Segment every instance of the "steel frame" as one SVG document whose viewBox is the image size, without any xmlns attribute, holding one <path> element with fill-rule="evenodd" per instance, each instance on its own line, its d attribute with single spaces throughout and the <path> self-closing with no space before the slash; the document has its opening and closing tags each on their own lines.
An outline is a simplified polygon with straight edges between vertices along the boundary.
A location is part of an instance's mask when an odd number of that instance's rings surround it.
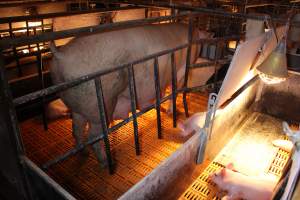
<svg viewBox="0 0 300 200">
<path fill-rule="evenodd" d="M 172 99 L 173 103 L 173 126 L 176 127 L 176 98 L 179 93 L 187 94 L 188 93 L 202 90 L 205 88 L 214 88 L 221 83 L 215 81 L 214 83 L 191 88 L 187 88 L 188 70 L 190 68 L 205 67 L 212 64 L 227 62 L 223 60 L 219 61 L 209 62 L 201 64 L 190 64 L 190 51 L 192 45 L 206 42 L 215 43 L 219 41 L 238 40 L 240 36 L 235 36 L 219 38 L 192 40 L 193 20 L 200 12 L 192 12 L 184 14 L 130 21 L 82 28 L 56 32 L 57 33 L 45 33 L 41 35 L 10 39 L 0 40 L 0 47 L 2 50 L 8 48 L 15 47 L 19 45 L 25 45 L 74 36 L 85 35 L 98 32 L 138 26 L 149 24 L 156 22 L 175 20 L 180 18 L 189 17 L 189 34 L 188 43 L 166 50 L 149 55 L 135 61 L 121 65 L 109 70 L 99 71 L 77 78 L 73 80 L 56 85 L 13 99 L 7 99 L 12 102 L 9 105 L 12 126 L 13 126 L 13 133 L 16 137 L 18 149 L 23 149 L 23 146 L 18 125 L 18 121 L 15 112 L 15 107 L 25 103 L 39 98 L 43 98 L 48 95 L 74 87 L 85 82 L 93 80 L 95 83 L 99 110 L 102 127 L 102 133 L 96 137 L 87 141 L 79 146 L 68 151 L 64 154 L 44 164 L 42 168 L 46 169 L 54 164 L 64 160 L 82 150 L 85 146 L 93 144 L 103 139 L 105 143 L 105 147 L 109 166 L 109 172 L 113 174 L 113 166 L 108 136 L 112 132 L 133 120 L 136 151 L 137 156 L 140 153 L 138 135 L 138 128 L 137 117 L 156 107 L 157 116 L 158 134 L 158 138 L 162 137 L 161 131 L 160 114 L 160 104 L 168 100 Z M 106 74 L 123 69 L 127 69 L 129 78 L 128 83 L 130 90 L 132 115 L 116 125 L 109 128 L 106 121 L 106 116 L 100 77 Z M 156 103 L 137 113 L 136 110 L 136 97 L 135 80 L 133 66 L 137 64 L 149 60 L 154 60 L 156 97 Z M 169 54 L 171 55 L 172 79 L 172 94 L 165 97 L 161 98 L 160 94 L 158 66 L 158 57 Z M 182 89 L 177 88 L 175 60 L 174 55 L 176 51 L 181 50 L 187 48 L 187 68 L 185 76 L 185 85 Z M 4 92 L 11 95 L 10 89 L 6 79 L 1 79 L 4 88 Z M 0 61 L 1 76 L 4 76 L 5 72 L 4 63 Z M 185 110 L 187 110 L 187 105 L 185 101 Z M 25 152 L 21 150 L 21 156 Z M 20 157 L 22 164 L 22 157 Z M 1 55 L 0 59 L 3 59 Z"/>
</svg>

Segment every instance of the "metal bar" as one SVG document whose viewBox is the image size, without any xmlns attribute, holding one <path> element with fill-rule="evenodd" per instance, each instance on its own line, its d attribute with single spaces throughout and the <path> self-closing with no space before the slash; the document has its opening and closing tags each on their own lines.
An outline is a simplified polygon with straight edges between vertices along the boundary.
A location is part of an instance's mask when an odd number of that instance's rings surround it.
<svg viewBox="0 0 300 200">
<path fill-rule="evenodd" d="M 102 88 L 101 79 L 102 78 L 95 78 L 94 82 L 95 84 L 96 92 L 97 96 L 98 106 L 102 128 L 103 139 L 104 139 L 106 155 L 110 174 L 113 174 L 113 166 L 111 153 L 110 149 L 110 145 L 108 135 L 108 130 L 106 118 L 105 106 Z"/>
<path fill-rule="evenodd" d="M 55 191 L 59 194 L 65 199 L 72 200 L 76 200 L 74 197 L 58 184 L 44 172 L 37 166 L 27 157 L 26 156 L 22 156 L 21 158 L 28 169 L 32 170 L 34 172 L 48 185 Z"/>
<path fill-rule="evenodd" d="M 218 47 L 219 47 L 218 43 L 215 43 L 216 47 L 215 53 L 214 68 L 215 66 L 214 75 L 214 90 L 216 94 L 217 92 L 217 85 L 216 85 L 218 77 L 218 71 L 217 67 L 218 69 L 218 64 L 217 62 L 219 54 L 219 50 Z"/>
<path fill-rule="evenodd" d="M 41 89 L 44 89 L 45 87 L 43 72 L 43 65 L 42 56 L 40 52 L 39 53 L 37 56 L 37 67 L 38 73 L 40 84 Z M 48 126 L 46 114 L 45 103 L 45 97 L 44 95 L 41 99 L 41 108 L 43 124 L 44 130 L 48 130 Z"/>
<path fill-rule="evenodd" d="M 26 22 L 26 33 L 27 37 L 30 36 L 29 29 L 29 23 L 27 19 Z M 28 49 L 32 48 L 31 47 L 29 43 L 28 45 Z"/>
<path fill-rule="evenodd" d="M 131 5 L 137 5 L 151 7 L 151 6 L 158 7 L 173 8 L 181 10 L 187 10 L 196 12 L 222 16 L 227 17 L 231 17 L 245 19 L 253 19 L 263 21 L 265 20 L 265 17 L 260 15 L 252 14 L 239 13 L 235 13 L 224 11 L 217 9 L 213 9 L 201 7 L 197 7 L 184 4 L 182 4 L 171 2 L 167 2 L 157 1 L 153 2 L 147 1 L 141 1 L 132 0 L 128 1 L 112 1 L 109 3 L 125 3 Z M 282 24 L 286 24 L 286 19 L 284 18 L 276 17 L 278 18 L 274 18 L 274 22 L 276 22 Z M 295 26 L 300 26 L 299 22 L 295 23 L 292 24 Z"/>
<path fill-rule="evenodd" d="M 191 56 L 192 41 L 193 27 L 193 19 L 191 16 L 189 19 L 188 40 L 187 38 L 189 45 L 187 49 L 186 64 L 185 74 L 184 79 L 184 87 L 187 87 L 189 71 Z M 185 114 L 186 118 L 187 117 L 189 116 L 188 109 L 187 100 L 186 95 L 187 95 L 185 91 L 183 94 L 183 102 Z"/>
<path fill-rule="evenodd" d="M 57 17 L 69 16 L 74 15 L 84 14 L 95 13 L 108 12 L 121 10 L 125 10 L 132 9 L 141 8 L 141 6 L 126 6 L 128 7 L 108 8 L 110 9 L 104 8 L 106 9 L 97 9 L 81 11 L 74 11 L 62 12 L 52 13 L 33 15 L 20 16 L 6 17 L 0 18 L 0 24 L 12 22 L 20 22 L 28 20 L 32 20 L 47 19 Z"/>
<path fill-rule="evenodd" d="M 0 51 L 0 83 L 1 81 L 0 87 L 1 91 L 0 92 L 1 93 L 0 100 L 4 102 L 7 107 L 8 111 L 7 116 L 9 122 L 11 122 L 7 124 L 7 128 L 9 129 L 8 136 L 11 142 L 12 142 L 13 148 L 16 154 L 17 158 L 20 162 L 18 162 L 18 166 L 21 170 L 21 175 L 20 173 L 22 183 L 25 185 L 25 192 L 28 199 L 33 199 L 33 196 L 31 188 L 29 182 L 27 174 L 24 168 L 24 164 L 20 158 L 20 156 L 24 155 L 25 153 L 23 142 L 21 137 L 20 130 L 18 125 L 18 121 L 16 113 L 15 108 L 12 101 L 13 100 L 9 84 L 6 75 L 5 70 L 4 59 Z"/>
<path fill-rule="evenodd" d="M 20 46 L 39 42 L 50 41 L 70 37 L 86 35 L 94 33 L 107 31 L 116 30 L 124 28 L 128 28 L 145 25 L 150 24 L 157 22 L 166 21 L 173 19 L 181 18 L 189 16 L 195 15 L 198 13 L 184 13 L 176 16 L 165 16 L 153 18 L 142 19 L 132 20 L 120 22 L 110 23 L 99 25 L 72 29 L 61 31 L 56 31 L 54 32 L 41 34 L 37 36 L 22 37 L 13 39 L 4 39 L 0 41 L 0 48 L 5 49 L 10 48 L 14 46 Z"/>
<path fill-rule="evenodd" d="M 173 112 L 173 126 L 174 128 L 177 127 L 177 108 L 176 104 L 177 94 L 177 71 L 176 69 L 175 56 L 173 51 L 171 54 L 171 65 L 172 73 L 171 71 L 172 79 L 172 100 L 173 108 L 172 106 Z"/>
<path fill-rule="evenodd" d="M 45 31 L 44 23 L 44 19 L 41 19 L 42 33 L 46 32 Z M 45 46 L 46 44 L 44 40 L 43 45 Z M 44 48 L 45 48 L 46 47 L 44 47 Z"/>
<path fill-rule="evenodd" d="M 138 127 L 136 111 L 136 97 L 137 99 L 136 92 L 136 87 L 135 82 L 133 65 L 130 65 L 130 67 L 128 67 L 128 81 L 130 94 L 131 100 L 131 110 L 133 119 L 134 133 L 134 139 L 135 145 L 136 155 L 140 155 L 139 137 L 138 132 Z"/>
<path fill-rule="evenodd" d="M 59 156 L 54 159 L 49 161 L 42 165 L 43 169 L 47 169 L 53 165 L 57 163 L 67 159 L 69 156 L 74 155 L 80 151 L 82 151 L 86 146 L 91 145 L 99 141 L 104 138 L 104 135 L 97 135 L 99 136 L 90 139 L 86 142 L 68 151 L 62 155 Z M 182 88 L 177 91 L 177 93 L 183 93 L 184 91 L 189 92 L 196 92 L 209 88 L 213 88 L 213 83 L 211 84 L 203 85 L 190 88 Z M 133 116 L 128 117 L 128 118 L 109 128 L 108 127 L 108 132 L 109 134 L 115 131 L 126 124 L 133 120 Z M 138 118 L 139 117 L 145 113 L 156 107 L 156 103 L 147 107 L 141 111 L 135 114 Z M 171 99 L 173 95 L 169 95 L 162 98 L 161 99 L 161 103 L 163 103 Z M 218 82 L 219 85 L 223 82 Z"/>
<path fill-rule="evenodd" d="M 42 28 L 42 29 L 46 26 L 52 26 L 52 24 L 45 24 L 44 27 L 42 25 L 34 26 L 36 28 Z M 12 28 L 12 31 L 24 30 L 24 27 L 19 27 L 17 28 Z M 9 29 L 2 29 L 1 28 L 0 33 L 6 32 L 9 32 L 11 30 Z"/>
<path fill-rule="evenodd" d="M 202 68 L 211 66 L 217 63 L 217 64 L 221 65 L 226 64 L 231 62 L 231 58 L 227 59 L 223 59 L 215 61 L 207 62 L 198 63 L 192 64 L 190 65 L 190 69 Z"/>
<path fill-rule="evenodd" d="M 13 53 L 16 61 L 18 72 L 18 76 L 21 77 L 23 75 L 22 70 L 20 64 L 19 57 L 18 59 L 18 54 L 16 48 L 17 47 L 13 47 Z M 12 24 L 10 21 L 9 26 L 9 30 L 10 38 L 13 39 L 14 37 L 14 35 L 12 29 Z"/>
<path fill-rule="evenodd" d="M 155 82 L 156 100 L 156 105 L 157 121 L 157 126 L 158 138 L 160 139 L 162 138 L 161 127 L 161 115 L 160 111 L 161 101 L 160 81 L 159 74 L 159 68 L 158 59 L 157 56 L 154 60 L 154 78 Z"/>
</svg>

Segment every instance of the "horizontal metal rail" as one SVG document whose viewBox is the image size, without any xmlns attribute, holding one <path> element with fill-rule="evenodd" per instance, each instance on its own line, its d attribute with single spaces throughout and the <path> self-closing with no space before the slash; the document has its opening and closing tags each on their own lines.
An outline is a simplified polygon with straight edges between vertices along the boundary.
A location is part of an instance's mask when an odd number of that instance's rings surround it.
<svg viewBox="0 0 300 200">
<path fill-rule="evenodd" d="M 173 16 L 167 16 L 152 18 L 125 21 L 99 25 L 72 29 L 60 31 L 51 32 L 47 32 L 34 36 L 23 37 L 11 39 L 6 39 L 0 40 L 0 49 L 3 50 L 9 48 L 37 43 L 50 41 L 60 39 L 71 37 L 78 36 L 86 35 L 101 32 L 115 30 L 134 27 L 151 24 L 156 22 L 169 21 L 167 20 L 177 19 L 189 16 L 195 16 L 199 14 L 194 12 L 192 13 L 186 13 Z"/>
<path fill-rule="evenodd" d="M 115 3 L 119 4 L 120 3 L 124 3 L 134 5 L 146 6 L 149 7 L 149 6 L 170 8 L 182 10 L 186 10 L 203 13 L 207 14 L 216 15 L 227 17 L 232 17 L 236 18 L 249 19 L 261 20 L 263 21 L 272 18 L 269 16 L 265 16 L 253 14 L 237 13 L 233 13 L 215 9 L 211 9 L 202 7 L 197 7 L 189 5 L 174 3 L 166 2 L 154 1 L 156 2 L 146 1 L 138 1 L 131 0 L 127 1 L 112 1 L 109 3 Z M 286 24 L 287 20 L 286 18 L 272 17 L 273 20 L 278 23 L 282 24 Z M 300 27 L 300 23 L 298 22 L 293 22 L 292 21 L 291 26 L 295 26 Z"/>
<path fill-rule="evenodd" d="M 34 92 L 28 94 L 14 99 L 13 102 L 15 106 L 18 106 L 25 103 L 36 99 L 45 96 L 58 92 L 62 91 L 93 79 L 100 76 L 123 69 L 132 65 L 135 65 L 160 56 L 183 49 L 188 47 L 190 45 L 187 43 L 182 45 L 181 45 L 174 48 L 158 52 L 136 60 L 132 62 L 126 64 L 120 65 L 114 68 L 95 72 L 87 75 L 82 76 L 73 80 L 55 85 L 38 91 Z M 209 39 L 200 39 L 193 42 L 193 44 L 198 43 L 206 42 L 209 41 L 214 42 L 234 39 L 238 39 L 240 37 L 236 36 L 230 36 L 232 37 L 228 37 Z"/>
<path fill-rule="evenodd" d="M 40 14 L 34 15 L 18 16 L 6 17 L 0 18 L 0 24 L 14 22 L 28 21 L 32 20 L 45 19 L 57 17 L 61 17 L 74 15 L 85 14 L 95 13 L 110 12 L 122 10 L 126 10 L 131 9 L 142 8 L 139 6 L 127 6 L 125 7 L 108 8 L 98 9 L 88 10 L 80 11 L 76 11 L 60 12 L 54 13 Z"/>
<path fill-rule="evenodd" d="M 217 64 L 221 64 L 221 65 L 230 63 L 231 62 L 231 58 L 227 58 L 229 59 L 224 59 L 216 61 L 211 61 L 199 63 L 192 64 L 190 65 L 190 69 L 193 69 L 207 67 L 212 66 Z"/>
<path fill-rule="evenodd" d="M 69 156 L 74 155 L 80 151 L 82 151 L 86 146 L 91 145 L 103 139 L 104 139 L 104 135 L 98 135 L 98 136 L 88 140 L 88 141 L 74 148 L 59 156 L 54 159 L 47 162 L 43 165 L 43 169 L 47 169 L 55 164 L 64 160 L 68 158 Z M 206 85 L 193 87 L 191 88 L 182 88 L 177 90 L 177 95 L 178 93 L 189 92 L 197 92 L 206 89 L 213 88 L 215 83 L 211 83 Z M 112 127 L 108 128 L 108 133 L 110 134 L 126 124 L 130 122 L 135 118 L 132 114 L 131 116 L 120 122 Z M 136 113 L 136 117 L 138 117 L 144 114 L 152 109 L 156 108 L 156 104 L 152 104 L 139 112 Z M 160 102 L 163 103 L 167 101 L 168 100 L 172 99 L 172 94 L 169 95 L 162 98 L 161 98 Z M 217 85 L 221 86 L 221 82 L 218 82 Z"/>
</svg>

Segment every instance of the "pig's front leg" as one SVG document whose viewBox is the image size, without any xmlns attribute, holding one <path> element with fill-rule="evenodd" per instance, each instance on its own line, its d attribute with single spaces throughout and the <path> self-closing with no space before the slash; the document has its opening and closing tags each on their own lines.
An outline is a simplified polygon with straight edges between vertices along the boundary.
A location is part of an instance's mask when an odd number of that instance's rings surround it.
<svg viewBox="0 0 300 200">
<path fill-rule="evenodd" d="M 99 140 L 101 141 L 95 143 L 92 145 L 94 152 L 95 153 L 98 160 L 102 168 L 106 167 L 107 164 L 106 159 L 106 154 L 104 148 L 104 144 L 103 140 Z M 88 140 L 89 138 L 89 140 L 98 136 L 104 133 L 101 132 L 102 128 L 101 124 L 98 124 L 90 123 L 89 132 Z"/>
</svg>

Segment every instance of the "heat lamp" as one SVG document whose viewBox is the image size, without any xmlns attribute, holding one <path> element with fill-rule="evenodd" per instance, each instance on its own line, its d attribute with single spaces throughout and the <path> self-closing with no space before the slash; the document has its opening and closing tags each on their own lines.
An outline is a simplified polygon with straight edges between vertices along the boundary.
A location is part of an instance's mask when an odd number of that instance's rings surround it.
<svg viewBox="0 0 300 200">
<path fill-rule="evenodd" d="M 284 36 L 279 42 L 276 47 L 271 53 L 256 69 L 258 70 L 260 79 L 265 83 L 268 84 L 277 84 L 281 82 L 285 81 L 288 76 L 287 64 L 286 49 L 286 43 L 287 35 L 289 27 L 289 19 L 288 22 L 286 26 L 286 32 Z M 274 31 L 276 31 L 275 28 Z"/>
<path fill-rule="evenodd" d="M 284 38 L 278 43 L 277 47 L 274 50 L 257 68 L 259 72 L 259 76 L 264 83 L 268 84 L 276 84 L 286 80 L 288 76 L 287 64 L 286 51 L 286 39 Z"/>
</svg>

